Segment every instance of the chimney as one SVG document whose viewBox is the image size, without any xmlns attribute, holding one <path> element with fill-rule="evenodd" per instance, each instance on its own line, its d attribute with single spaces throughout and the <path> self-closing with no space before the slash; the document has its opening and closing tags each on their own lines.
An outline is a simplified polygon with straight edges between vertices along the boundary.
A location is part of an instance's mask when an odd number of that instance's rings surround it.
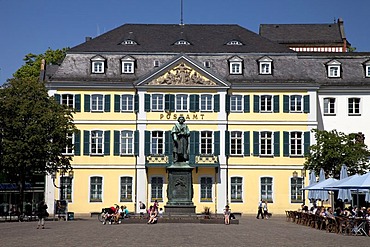
<svg viewBox="0 0 370 247">
<path fill-rule="evenodd" d="M 338 23 L 337 21 L 339 28 L 340 32 L 343 43 L 343 52 L 347 52 L 347 43 L 346 36 L 344 30 L 344 22 L 342 18 L 338 18 Z"/>
<path fill-rule="evenodd" d="M 93 38 L 88 36 L 86 37 L 85 38 L 85 42 L 87 42 L 91 40 Z"/>
<path fill-rule="evenodd" d="M 45 77 L 45 59 L 42 59 L 41 61 L 40 70 L 40 74 L 39 81 L 42 82 L 44 81 Z"/>
</svg>

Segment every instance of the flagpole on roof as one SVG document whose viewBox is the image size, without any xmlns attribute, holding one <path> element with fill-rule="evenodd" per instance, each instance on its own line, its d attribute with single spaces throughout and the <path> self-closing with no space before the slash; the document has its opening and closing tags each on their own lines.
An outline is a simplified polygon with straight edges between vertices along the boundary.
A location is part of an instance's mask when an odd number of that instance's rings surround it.
<svg viewBox="0 0 370 247">
<path fill-rule="evenodd" d="M 181 17 L 180 21 L 180 25 L 184 25 L 183 22 L 183 0 L 181 0 L 181 8 L 180 19 Z"/>
</svg>

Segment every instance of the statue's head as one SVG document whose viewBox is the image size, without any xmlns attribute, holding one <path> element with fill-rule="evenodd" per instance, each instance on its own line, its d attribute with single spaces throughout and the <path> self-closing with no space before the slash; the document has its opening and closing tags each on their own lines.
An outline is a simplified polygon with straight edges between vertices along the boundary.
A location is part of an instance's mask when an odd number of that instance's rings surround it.
<svg viewBox="0 0 370 247">
<path fill-rule="evenodd" d="M 180 123 L 184 123 L 185 122 L 185 118 L 182 116 L 181 115 L 178 119 L 179 124 Z"/>
</svg>

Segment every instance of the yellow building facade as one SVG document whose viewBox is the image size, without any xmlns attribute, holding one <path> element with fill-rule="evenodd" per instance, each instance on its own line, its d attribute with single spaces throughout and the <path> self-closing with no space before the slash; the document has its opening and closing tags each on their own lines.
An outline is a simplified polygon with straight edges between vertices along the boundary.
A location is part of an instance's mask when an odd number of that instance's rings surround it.
<svg viewBox="0 0 370 247">
<path fill-rule="evenodd" d="M 232 211 L 247 214 L 257 213 L 257 206 L 260 199 L 268 202 L 270 213 L 285 214 L 285 210 L 297 209 L 304 203 L 308 203 L 302 188 L 308 184 L 308 179 L 303 169 L 304 157 L 314 140 L 311 130 L 318 127 L 317 97 L 318 86 L 310 80 L 284 73 L 285 61 L 298 68 L 300 61 L 296 54 L 263 40 L 272 51 L 254 51 L 242 50 L 256 35 L 244 37 L 245 29 L 237 26 L 238 40 L 231 34 L 223 45 L 224 52 L 209 51 L 204 54 L 179 51 L 164 55 L 162 50 L 155 52 L 132 50 L 136 43 L 145 46 L 139 38 L 150 30 L 132 37 L 125 24 L 121 27 L 111 32 L 121 32 L 121 43 L 113 42 L 123 47 L 121 51 L 106 51 L 103 45 L 96 51 L 89 48 L 93 41 L 100 45 L 99 37 L 71 49 L 63 62 L 45 81 L 50 93 L 59 102 L 75 109 L 74 121 L 78 131 L 72 138 L 74 146 L 66 150 L 66 154 L 73 156 L 73 178 L 59 174 L 55 183 L 63 189 L 54 188 L 51 177 L 47 179 L 46 198 L 50 208 L 55 200 L 62 199 L 69 201 L 68 210 L 78 215 L 100 212 L 102 208 L 116 204 L 126 205 L 131 212 L 138 212 L 139 200 L 150 206 L 157 199 L 161 208 L 167 204 L 168 168 L 173 163 L 171 129 L 180 115 L 184 116 L 191 133 L 189 140 L 189 164 L 192 168 L 192 201 L 198 214 L 206 207 L 210 207 L 212 213 L 221 213 L 225 205 L 229 205 Z M 186 39 L 174 38 L 172 45 L 188 49 L 187 41 L 194 46 L 196 30 L 190 28 Z M 165 25 L 151 25 L 165 31 L 178 33 L 180 27 L 174 27 L 175 31 Z M 229 28 L 221 25 L 206 25 L 206 29 L 201 36 L 216 28 Z M 206 41 L 211 44 L 218 39 Z M 140 24 L 131 28 L 142 28 Z"/>
</svg>

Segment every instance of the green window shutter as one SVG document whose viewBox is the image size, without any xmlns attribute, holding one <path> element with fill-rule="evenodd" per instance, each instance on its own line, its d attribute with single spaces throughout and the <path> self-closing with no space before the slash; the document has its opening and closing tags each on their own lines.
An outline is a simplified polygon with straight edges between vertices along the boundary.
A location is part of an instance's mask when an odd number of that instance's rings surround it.
<svg viewBox="0 0 370 247">
<path fill-rule="evenodd" d="M 145 97 L 144 100 L 145 101 L 144 104 L 144 108 L 145 112 L 150 112 L 151 108 L 151 95 L 149 94 L 145 94 L 144 97 Z"/>
<path fill-rule="evenodd" d="M 169 163 L 172 164 L 173 162 L 173 154 L 172 156 L 173 150 L 173 143 L 172 138 L 171 131 L 165 131 L 165 155 L 167 155 L 169 159 Z"/>
<path fill-rule="evenodd" d="M 118 131 L 114 130 L 114 156 L 119 156 L 120 154 L 120 131 Z"/>
<path fill-rule="evenodd" d="M 190 163 L 195 163 L 195 156 L 199 154 L 199 132 L 197 131 L 191 131 L 190 134 L 190 140 L 189 155 L 189 159 Z"/>
<path fill-rule="evenodd" d="M 244 113 L 249 113 L 250 111 L 250 95 L 244 95 Z"/>
<path fill-rule="evenodd" d="M 230 155 L 230 133 L 229 131 L 225 131 L 225 155 L 228 156 Z"/>
<path fill-rule="evenodd" d="M 303 98 L 304 98 L 304 113 L 309 113 L 310 111 L 310 97 L 309 95 L 305 95 Z"/>
<path fill-rule="evenodd" d="M 214 134 L 214 155 L 220 155 L 220 131 L 215 131 Z"/>
<path fill-rule="evenodd" d="M 199 95 L 193 94 L 191 95 L 190 96 L 190 112 L 198 112 L 199 110 Z"/>
<path fill-rule="evenodd" d="M 151 139 L 150 141 L 151 135 L 150 131 L 145 131 L 145 147 L 144 151 L 146 156 L 149 155 L 150 155 L 151 150 L 150 149 Z"/>
<path fill-rule="evenodd" d="M 54 98 L 57 103 L 60 104 L 61 104 L 61 95 L 59 94 L 54 94 Z"/>
<path fill-rule="evenodd" d="M 171 94 L 166 94 L 165 97 L 165 110 L 167 111 L 174 112 L 175 110 L 175 95 Z"/>
<path fill-rule="evenodd" d="M 110 155 L 110 131 L 104 131 L 104 155 Z"/>
<path fill-rule="evenodd" d="M 289 97 L 288 95 L 284 95 L 283 98 L 283 112 L 285 113 L 289 113 Z"/>
<path fill-rule="evenodd" d="M 138 156 L 139 154 L 139 132 L 137 129 L 134 133 L 134 155 Z"/>
<path fill-rule="evenodd" d="M 258 95 L 254 95 L 254 112 L 257 113 L 260 111 L 260 96 Z"/>
<path fill-rule="evenodd" d="M 244 131 L 244 156 L 250 156 L 250 131 Z"/>
<path fill-rule="evenodd" d="M 90 131 L 88 131 L 84 130 L 84 141 L 83 154 L 85 155 L 89 155 L 90 153 Z"/>
<path fill-rule="evenodd" d="M 84 112 L 89 112 L 91 111 L 90 104 L 90 95 L 84 95 Z"/>
<path fill-rule="evenodd" d="M 259 132 L 257 131 L 253 131 L 253 155 L 255 156 L 259 156 Z"/>
<path fill-rule="evenodd" d="M 290 156 L 289 147 L 290 144 L 289 135 L 290 137 L 289 132 L 285 131 L 283 133 L 283 155 L 284 157 L 288 157 Z"/>
<path fill-rule="evenodd" d="M 273 101 L 274 107 L 273 112 L 275 113 L 279 113 L 279 95 L 275 95 L 274 97 L 273 95 L 273 100 L 274 102 Z"/>
<path fill-rule="evenodd" d="M 170 105 L 169 110 L 172 112 L 176 111 L 175 110 L 175 95 L 171 94 L 170 95 Z"/>
<path fill-rule="evenodd" d="M 114 95 L 114 112 L 120 112 L 120 99 L 121 101 L 120 95 Z"/>
<path fill-rule="evenodd" d="M 274 156 L 279 157 L 280 155 L 280 133 L 281 132 L 277 131 L 275 132 L 274 133 Z"/>
<path fill-rule="evenodd" d="M 136 94 L 134 96 L 134 112 L 138 112 L 139 110 L 139 96 L 140 95 Z"/>
<path fill-rule="evenodd" d="M 75 97 L 75 111 L 77 112 L 81 112 L 81 94 L 77 94 L 73 97 Z"/>
<path fill-rule="evenodd" d="M 214 112 L 220 112 L 220 95 L 218 94 L 216 95 L 214 95 Z"/>
<path fill-rule="evenodd" d="M 304 154 L 307 155 L 309 154 L 310 142 L 310 132 L 308 131 L 306 132 L 304 132 Z"/>
<path fill-rule="evenodd" d="M 109 95 L 108 95 L 103 96 L 105 97 L 105 103 L 104 101 L 105 105 L 104 108 L 104 112 L 110 112 L 110 100 L 111 96 Z"/>
<path fill-rule="evenodd" d="M 231 96 L 227 94 L 226 96 L 226 100 L 225 105 L 226 103 L 225 108 L 227 113 L 231 112 L 230 111 L 230 100 Z"/>
<path fill-rule="evenodd" d="M 81 139 L 81 132 L 80 130 L 76 130 L 76 132 L 74 134 L 74 155 L 76 156 L 80 156 L 81 154 L 81 149 L 80 145 Z"/>
</svg>

